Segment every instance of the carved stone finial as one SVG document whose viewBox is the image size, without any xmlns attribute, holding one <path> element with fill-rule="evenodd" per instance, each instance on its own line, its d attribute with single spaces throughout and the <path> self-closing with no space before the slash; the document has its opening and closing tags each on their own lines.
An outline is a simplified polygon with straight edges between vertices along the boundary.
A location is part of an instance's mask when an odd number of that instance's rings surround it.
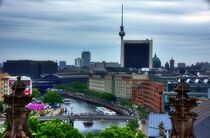
<svg viewBox="0 0 210 138">
<path fill-rule="evenodd" d="M 25 107 L 32 99 L 32 95 L 25 95 L 24 91 L 25 89 L 25 85 L 23 81 L 21 81 L 21 77 L 17 77 L 17 82 L 16 80 L 12 87 L 14 94 L 7 95 L 6 93 L 4 96 L 4 101 L 6 105 L 7 103 L 6 114 L 6 119 L 8 123 L 8 126 L 6 130 L 4 138 L 32 138 L 28 123 L 28 117 L 30 110 Z"/>
<path fill-rule="evenodd" d="M 196 99 L 194 98 L 190 98 L 187 94 L 190 90 L 190 88 L 188 84 L 184 82 L 183 78 L 182 80 L 177 86 L 174 90 L 177 94 L 176 97 L 170 97 L 169 100 L 170 105 L 176 110 L 170 114 L 172 123 L 172 127 L 171 138 L 193 138 L 195 137 L 193 131 L 193 124 L 196 119 L 196 113 L 192 112 L 191 113 L 191 109 L 195 107 L 197 105 L 196 103 Z"/>
<path fill-rule="evenodd" d="M 17 82 L 16 80 L 12 86 L 12 90 L 14 91 L 15 95 L 24 95 L 24 91 L 26 88 L 26 86 L 24 82 L 22 81 L 20 76 L 17 77 Z"/>
</svg>

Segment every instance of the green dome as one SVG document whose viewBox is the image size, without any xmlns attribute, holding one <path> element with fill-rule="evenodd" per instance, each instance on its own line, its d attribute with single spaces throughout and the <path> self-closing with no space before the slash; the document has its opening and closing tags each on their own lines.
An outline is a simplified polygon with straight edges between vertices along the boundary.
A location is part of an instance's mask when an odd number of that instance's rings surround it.
<svg viewBox="0 0 210 138">
<path fill-rule="evenodd" d="M 161 63 L 160 59 L 156 56 L 156 53 L 155 55 L 152 59 L 153 63 L 153 68 L 160 68 L 161 67 Z"/>
</svg>

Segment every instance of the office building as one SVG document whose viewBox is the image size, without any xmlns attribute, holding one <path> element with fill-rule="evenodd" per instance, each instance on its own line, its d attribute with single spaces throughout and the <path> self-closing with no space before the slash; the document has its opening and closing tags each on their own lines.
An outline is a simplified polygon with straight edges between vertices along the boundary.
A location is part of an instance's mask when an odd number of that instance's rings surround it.
<svg viewBox="0 0 210 138">
<path fill-rule="evenodd" d="M 66 67 L 66 61 L 59 61 L 59 68 L 62 69 Z"/>
<path fill-rule="evenodd" d="M 3 71 L 8 73 L 9 74 L 13 76 L 29 76 L 34 79 L 39 77 L 42 74 L 49 74 L 56 73 L 58 69 L 58 66 L 56 62 L 52 61 L 41 61 L 23 60 L 7 60 L 7 61 L 3 63 Z"/>
<path fill-rule="evenodd" d="M 135 104 L 140 105 L 142 105 L 146 107 L 152 111 L 153 112 L 161 112 L 163 111 L 162 94 L 164 90 L 164 84 L 151 81 L 144 81 L 143 83 L 136 85 L 132 87 L 132 100 Z"/>
<path fill-rule="evenodd" d="M 81 56 L 82 60 L 82 66 L 89 67 L 90 66 L 91 58 L 91 53 L 88 51 L 83 51 Z"/>
<path fill-rule="evenodd" d="M 75 59 L 75 66 L 77 67 L 81 67 L 82 65 L 82 59 L 78 57 L 78 58 Z"/>
<path fill-rule="evenodd" d="M 151 40 L 145 39 L 147 40 L 124 40 L 122 41 L 121 52 L 121 67 L 130 68 L 152 68 L 152 46 L 153 41 Z"/>
</svg>

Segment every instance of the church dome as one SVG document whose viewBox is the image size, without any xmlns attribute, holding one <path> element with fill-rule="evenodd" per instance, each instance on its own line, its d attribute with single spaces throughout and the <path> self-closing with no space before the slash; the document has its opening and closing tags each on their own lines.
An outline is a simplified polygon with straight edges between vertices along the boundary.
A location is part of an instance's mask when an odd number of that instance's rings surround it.
<svg viewBox="0 0 210 138">
<path fill-rule="evenodd" d="M 156 53 L 155 55 L 152 59 L 153 63 L 153 68 L 160 68 L 161 67 L 161 63 L 160 59 L 156 56 Z"/>
</svg>

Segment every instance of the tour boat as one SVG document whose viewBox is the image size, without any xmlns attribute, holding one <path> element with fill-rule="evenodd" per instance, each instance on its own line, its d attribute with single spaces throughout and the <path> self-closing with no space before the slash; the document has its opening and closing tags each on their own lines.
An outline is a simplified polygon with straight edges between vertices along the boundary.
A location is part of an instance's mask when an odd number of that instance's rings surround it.
<svg viewBox="0 0 210 138">
<path fill-rule="evenodd" d="M 63 103 L 66 104 L 71 104 L 71 103 L 70 99 L 63 99 Z"/>
<path fill-rule="evenodd" d="M 116 112 L 110 110 L 104 107 L 96 107 L 96 111 L 105 115 L 116 115 Z"/>
</svg>

